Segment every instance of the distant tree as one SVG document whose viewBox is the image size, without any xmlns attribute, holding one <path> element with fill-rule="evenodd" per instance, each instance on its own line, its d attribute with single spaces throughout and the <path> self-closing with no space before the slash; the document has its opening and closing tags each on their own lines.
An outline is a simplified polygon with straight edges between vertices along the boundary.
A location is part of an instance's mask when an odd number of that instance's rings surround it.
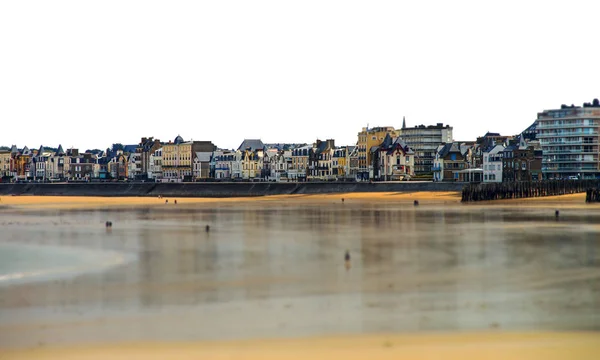
<svg viewBox="0 0 600 360">
<path fill-rule="evenodd" d="M 98 154 L 102 153 L 102 150 L 98 149 L 89 149 L 85 151 L 87 152 L 86 153 Z"/>
<path fill-rule="evenodd" d="M 116 144 L 112 144 L 112 146 L 111 150 L 114 152 L 121 150 L 125 149 L 124 148 L 123 144 L 119 143 L 114 143 Z"/>
<path fill-rule="evenodd" d="M 597 98 L 593 100 L 593 106 L 596 107 L 600 107 L 600 103 L 599 98 L 598 100 Z"/>
<path fill-rule="evenodd" d="M 0 150 L 10 150 L 11 148 L 7 146 L 0 146 Z"/>
</svg>

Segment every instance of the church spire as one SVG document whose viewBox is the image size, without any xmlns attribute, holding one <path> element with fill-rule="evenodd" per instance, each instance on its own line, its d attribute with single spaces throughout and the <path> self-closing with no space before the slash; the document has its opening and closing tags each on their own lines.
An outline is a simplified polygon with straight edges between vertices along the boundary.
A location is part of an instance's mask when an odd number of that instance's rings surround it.
<svg viewBox="0 0 600 360">
<path fill-rule="evenodd" d="M 405 129 L 406 128 L 406 124 L 405 117 L 404 115 L 403 118 L 402 129 Z"/>
</svg>

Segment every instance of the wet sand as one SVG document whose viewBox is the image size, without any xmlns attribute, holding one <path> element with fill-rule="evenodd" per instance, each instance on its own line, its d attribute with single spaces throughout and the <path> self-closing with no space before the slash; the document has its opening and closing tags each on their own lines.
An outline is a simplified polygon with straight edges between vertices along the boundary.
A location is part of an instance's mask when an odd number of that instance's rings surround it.
<svg viewBox="0 0 600 360">
<path fill-rule="evenodd" d="M 600 258 L 600 205 L 584 203 L 584 194 L 461 205 L 459 193 L 358 193 L 328 195 L 302 195 L 231 199 L 178 199 L 178 205 L 163 203 L 165 199 L 141 198 L 1 197 L 0 209 L 3 228 L 0 240 L 127 252 L 140 257 L 137 263 L 125 265 L 99 275 L 84 275 L 68 280 L 0 287 L 0 350 L 0 359 L 134 359 L 139 358 L 278 359 L 282 358 L 411 359 L 595 359 L 600 351 Z M 344 269 L 343 253 L 348 248 L 353 255 L 351 269 Z M 108 217 L 116 223 L 109 233 L 102 225 Z M 559 222 L 554 217 L 554 208 L 562 209 Z M 204 232 L 204 224 L 211 224 L 211 233 Z M 416 198 L 421 206 L 411 205 Z"/>
</svg>

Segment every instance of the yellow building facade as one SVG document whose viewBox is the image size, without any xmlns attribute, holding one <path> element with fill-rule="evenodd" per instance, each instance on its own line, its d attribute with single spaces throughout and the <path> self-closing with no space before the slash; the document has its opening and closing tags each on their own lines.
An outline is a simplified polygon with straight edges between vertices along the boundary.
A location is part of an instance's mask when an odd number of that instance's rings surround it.
<svg viewBox="0 0 600 360">
<path fill-rule="evenodd" d="M 163 180 L 169 182 L 177 182 L 182 181 L 187 177 L 190 181 L 193 177 L 194 171 L 194 158 L 196 152 L 212 152 L 216 150 L 216 146 L 209 141 L 192 141 L 184 142 L 180 135 L 172 142 L 163 144 L 162 170 Z"/>
<path fill-rule="evenodd" d="M 11 157 L 11 152 L 8 150 L 0 150 L 0 178 L 6 176 L 6 177 L 10 176 L 11 170 L 10 171 Z"/>
</svg>

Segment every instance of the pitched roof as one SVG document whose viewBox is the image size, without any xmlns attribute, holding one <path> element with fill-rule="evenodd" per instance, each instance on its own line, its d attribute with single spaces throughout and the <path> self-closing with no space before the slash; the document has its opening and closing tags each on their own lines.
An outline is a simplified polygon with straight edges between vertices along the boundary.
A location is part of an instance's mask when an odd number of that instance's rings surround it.
<svg viewBox="0 0 600 360">
<path fill-rule="evenodd" d="M 459 147 L 461 154 L 464 155 L 468 152 L 468 150 L 472 148 L 472 146 L 467 144 L 460 144 Z"/>
<path fill-rule="evenodd" d="M 265 146 L 263 142 L 259 139 L 245 139 L 240 145 L 237 149 L 241 151 L 248 150 L 253 151 L 260 150 L 264 150 Z"/>
<path fill-rule="evenodd" d="M 459 144 L 455 142 L 451 143 L 448 143 L 443 145 L 443 146 L 439 151 L 439 153 L 440 157 L 444 157 L 448 155 L 449 153 L 453 152 L 457 152 L 462 154 L 460 147 L 459 149 Z"/>
<path fill-rule="evenodd" d="M 397 137 L 391 138 L 390 136 L 389 141 L 385 141 L 389 138 L 386 136 L 386 139 L 384 139 L 384 142 L 381 147 L 383 150 L 387 150 L 387 155 L 391 155 L 396 149 L 401 148 L 404 153 L 407 154 L 413 154 L 414 152 L 404 141 L 401 137 Z"/>
<path fill-rule="evenodd" d="M 498 133 L 493 133 L 488 131 L 484 136 L 485 137 L 495 137 L 502 136 Z"/>
<path fill-rule="evenodd" d="M 438 153 L 440 157 L 444 157 L 449 153 L 452 146 L 452 143 L 449 143 L 441 145 L 441 148 L 438 148 Z"/>
<path fill-rule="evenodd" d="M 64 155 L 65 153 L 63 149 L 61 144 L 59 144 L 59 146 L 56 152 L 57 155 Z"/>
<path fill-rule="evenodd" d="M 137 145 L 124 145 L 123 150 L 124 153 L 135 153 L 137 148 Z"/>
</svg>

